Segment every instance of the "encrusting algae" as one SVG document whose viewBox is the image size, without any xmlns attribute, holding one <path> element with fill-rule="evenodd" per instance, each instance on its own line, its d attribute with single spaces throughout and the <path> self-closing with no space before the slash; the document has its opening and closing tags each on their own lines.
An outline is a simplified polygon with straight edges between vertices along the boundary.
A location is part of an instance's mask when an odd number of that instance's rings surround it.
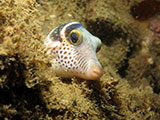
<svg viewBox="0 0 160 120">
<path fill-rule="evenodd" d="M 94 0 L 72 0 L 68 1 L 60 0 L 46 0 L 42 1 L 38 0 L 1 0 L 0 3 L 0 84 L 0 119 L 23 119 L 28 120 L 33 119 L 52 120 L 69 119 L 116 120 L 133 120 L 156 120 L 160 119 L 160 107 L 159 61 L 159 33 L 155 30 L 159 30 L 159 18 L 158 13 L 152 18 L 148 18 L 149 15 L 135 17 L 137 10 L 132 10 L 138 6 L 144 5 L 143 2 L 148 0 L 133 0 L 132 2 L 127 0 L 112 0 L 110 1 L 106 0 L 102 1 Z M 85 28 L 94 35 L 99 37 L 102 41 L 102 48 L 97 54 L 99 60 L 102 65 L 104 73 L 100 80 L 92 80 L 88 81 L 75 78 L 62 79 L 61 77 L 57 77 L 50 61 L 57 57 L 47 54 L 46 55 L 44 41 L 48 33 L 57 26 L 74 21 L 78 21 L 83 24 Z M 138 18 L 144 18 L 142 20 Z"/>
</svg>

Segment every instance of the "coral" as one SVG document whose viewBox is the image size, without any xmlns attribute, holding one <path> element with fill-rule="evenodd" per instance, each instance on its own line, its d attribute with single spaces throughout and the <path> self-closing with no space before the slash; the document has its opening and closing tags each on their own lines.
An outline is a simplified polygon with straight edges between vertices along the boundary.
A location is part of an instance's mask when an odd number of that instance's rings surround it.
<svg viewBox="0 0 160 120">
<path fill-rule="evenodd" d="M 152 18 L 150 21 L 148 31 L 146 34 L 145 38 L 145 42 L 148 46 L 148 52 L 152 58 L 153 64 L 151 70 L 152 80 L 153 78 L 152 83 L 153 87 L 155 91 L 155 92 L 159 93 L 160 91 L 160 81 L 159 83 L 160 75 L 160 71 L 159 73 L 160 69 L 159 64 L 160 62 L 159 57 L 160 49 L 159 51 L 160 45 L 160 16 L 159 16 Z"/>
<path fill-rule="evenodd" d="M 132 86 L 128 86 L 128 83 L 125 83 L 128 81 L 123 80 L 115 87 L 117 87 L 117 91 L 116 100 L 118 104 L 119 108 L 119 114 L 121 114 L 126 120 L 135 119 L 142 119 L 146 120 L 149 119 L 153 120 L 157 120 L 160 118 L 159 111 L 158 102 L 160 98 L 157 94 L 154 94 L 152 89 L 150 86 L 142 87 L 142 86 L 135 88 L 130 87 Z M 156 100 L 157 102 L 154 101 Z"/>
<path fill-rule="evenodd" d="M 147 19 L 152 17 L 160 13 L 159 8 L 160 10 L 160 2 L 157 0 L 146 0 L 142 1 L 137 1 L 139 2 L 131 7 L 131 12 L 130 12 L 133 17 L 138 20 L 147 20 Z"/>
<path fill-rule="evenodd" d="M 147 85 L 151 84 L 155 92 L 159 93 L 159 81 L 158 83 L 159 75 L 159 58 L 158 54 L 159 54 L 160 37 L 159 33 L 160 29 L 160 20 L 158 16 L 151 19 L 150 20 L 147 26 L 149 27 L 147 28 L 146 29 L 146 33 L 144 33 L 141 43 L 141 49 L 133 56 L 132 57 L 129 62 L 129 67 L 128 74 L 127 76 L 130 81 L 135 83 L 131 85 L 137 86 L 142 84 L 143 82 L 143 85 Z M 142 72 L 139 72 L 140 71 Z"/>
<path fill-rule="evenodd" d="M 1 77 L 0 86 L 1 86 L 0 91 L 0 95 L 4 97 L 0 101 L 1 111 L 0 118 L 17 119 L 30 119 L 38 117 L 39 118 L 43 117 L 45 112 L 43 110 L 45 109 L 42 104 L 43 103 L 39 94 L 39 89 L 34 90 L 30 88 L 36 85 L 42 81 L 47 77 L 48 79 L 49 75 L 45 77 L 43 76 L 48 74 L 42 72 L 42 74 L 38 75 L 42 69 L 46 69 L 48 63 L 45 59 L 45 56 L 41 57 L 44 53 L 43 52 L 42 36 L 41 32 L 40 23 L 37 19 L 39 14 L 36 8 L 38 6 L 34 0 L 27 0 L 23 1 L 15 0 L 5 0 L 0 2 L 0 16 L 1 20 L 0 27 L 0 50 L 1 48 L 0 57 L 0 79 Z M 54 75 L 54 72 L 50 70 L 53 75 Z M 35 82 L 29 82 L 33 80 Z M 40 66 L 41 63 L 41 68 Z"/>
</svg>

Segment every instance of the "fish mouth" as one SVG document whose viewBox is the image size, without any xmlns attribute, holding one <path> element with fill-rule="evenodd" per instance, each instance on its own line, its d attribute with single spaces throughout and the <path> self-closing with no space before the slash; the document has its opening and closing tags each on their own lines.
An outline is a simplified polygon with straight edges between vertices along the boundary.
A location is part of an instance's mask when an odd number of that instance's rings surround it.
<svg viewBox="0 0 160 120">
<path fill-rule="evenodd" d="M 104 73 L 101 66 L 98 64 L 93 64 L 86 72 L 84 76 L 84 79 L 89 80 L 99 80 L 103 74 Z"/>
</svg>

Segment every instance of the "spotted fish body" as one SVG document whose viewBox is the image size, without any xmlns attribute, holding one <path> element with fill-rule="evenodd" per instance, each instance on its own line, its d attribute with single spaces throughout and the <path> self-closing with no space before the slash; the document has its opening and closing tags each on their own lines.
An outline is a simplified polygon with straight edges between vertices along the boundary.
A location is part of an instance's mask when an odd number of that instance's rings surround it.
<svg viewBox="0 0 160 120">
<path fill-rule="evenodd" d="M 100 50 L 101 44 L 101 40 L 98 38 L 89 33 L 79 22 L 69 22 L 71 23 L 64 24 L 54 29 L 49 33 L 45 42 L 46 49 L 48 54 L 52 54 L 56 56 L 56 58 L 52 60 L 52 65 L 57 75 L 66 78 L 70 78 L 75 77 L 82 78 L 88 80 L 97 80 L 101 77 L 103 73 L 101 65 L 98 60 L 96 56 L 96 52 Z"/>
</svg>

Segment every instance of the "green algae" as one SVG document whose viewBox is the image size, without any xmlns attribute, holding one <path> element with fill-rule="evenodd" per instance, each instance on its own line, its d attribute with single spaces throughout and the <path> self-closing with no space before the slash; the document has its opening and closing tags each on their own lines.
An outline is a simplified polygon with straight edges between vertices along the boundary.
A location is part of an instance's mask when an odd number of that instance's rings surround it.
<svg viewBox="0 0 160 120">
<path fill-rule="evenodd" d="M 130 8 L 141 1 L 137 0 L 133 1 L 123 0 L 118 1 L 114 0 L 110 1 L 106 0 L 102 1 L 94 0 L 71 0 L 67 1 L 61 0 L 56 1 L 48 0 L 41 1 L 39 0 L 24 0 L 23 2 L 18 0 L 4 0 L 0 2 L 0 57 L 0 93 L 1 97 L 0 102 L 0 118 L 11 119 L 44 119 L 48 120 L 59 119 L 85 119 L 100 120 L 104 119 L 111 120 L 115 119 L 119 120 L 123 119 L 128 120 L 135 119 L 152 120 L 156 120 L 160 119 L 160 107 L 159 84 L 156 86 L 160 75 L 156 72 L 159 68 L 158 64 L 160 59 L 157 55 L 159 52 L 159 43 L 155 44 L 149 52 L 144 52 L 145 46 L 143 46 L 145 32 L 141 29 L 146 28 L 142 22 L 138 22 L 130 15 Z M 99 61 L 102 63 L 104 74 L 99 81 L 88 81 L 80 80 L 75 78 L 71 79 L 63 79 L 56 77 L 54 71 L 51 66 L 50 60 L 55 57 L 45 54 L 43 42 L 47 33 L 56 26 L 70 21 L 79 21 L 92 33 L 102 39 L 103 44 L 102 48 L 98 54 Z M 148 58 L 152 58 L 154 61 L 153 66 L 147 62 Z"/>
</svg>

